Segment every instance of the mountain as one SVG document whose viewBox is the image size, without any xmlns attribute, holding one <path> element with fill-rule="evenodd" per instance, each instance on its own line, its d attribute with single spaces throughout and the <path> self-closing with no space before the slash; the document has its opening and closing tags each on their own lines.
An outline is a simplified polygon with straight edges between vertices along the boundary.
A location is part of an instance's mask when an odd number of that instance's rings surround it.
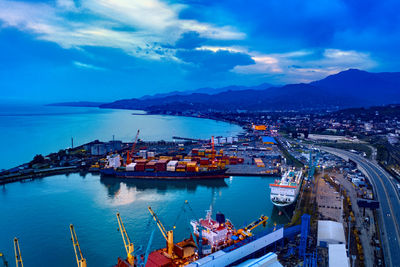
<svg viewBox="0 0 400 267">
<path fill-rule="evenodd" d="M 218 88 L 214 88 L 208 87 L 185 91 L 174 91 L 166 93 L 163 93 L 151 95 L 146 95 L 138 99 L 143 100 L 153 99 L 171 96 L 176 95 L 189 95 L 195 93 L 201 93 L 205 94 L 214 95 L 222 92 L 231 91 L 235 91 L 252 89 L 257 90 L 264 90 L 273 86 L 272 84 L 266 83 L 262 83 L 262 84 L 255 86 L 239 86 L 235 85 Z"/>
<path fill-rule="evenodd" d="M 150 111 L 176 111 L 195 110 L 202 111 L 211 109 L 228 111 L 237 110 L 289 110 L 322 109 L 357 107 L 400 103 L 400 73 L 371 73 L 364 71 L 353 69 L 345 71 L 329 76 L 321 80 L 308 83 L 292 84 L 281 86 L 265 88 L 245 88 L 231 87 L 231 89 L 220 89 L 225 91 L 213 94 L 198 92 L 193 92 L 189 94 L 175 94 L 159 97 L 140 99 L 129 99 L 121 100 L 99 106 L 104 108 L 140 109 Z"/>
</svg>

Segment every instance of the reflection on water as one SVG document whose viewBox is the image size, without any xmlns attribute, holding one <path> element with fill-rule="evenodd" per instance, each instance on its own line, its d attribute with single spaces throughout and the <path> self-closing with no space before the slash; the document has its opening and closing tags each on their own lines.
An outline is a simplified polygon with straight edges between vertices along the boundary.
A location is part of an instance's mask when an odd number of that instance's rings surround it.
<svg viewBox="0 0 400 267">
<path fill-rule="evenodd" d="M 191 193 L 195 193 L 198 187 L 202 186 L 208 188 L 215 188 L 228 187 L 228 185 L 224 179 L 212 179 L 214 180 L 206 179 L 180 180 L 159 180 L 137 179 L 124 179 L 105 177 L 101 177 L 100 181 L 107 189 L 109 197 L 117 197 L 121 192 L 121 187 L 126 186 L 128 190 L 133 188 L 137 191 L 144 191 L 152 189 L 155 189 L 158 194 L 165 194 L 171 190 L 182 189 L 186 190 Z"/>
<path fill-rule="evenodd" d="M 90 174 L 83 176 L 76 174 L 69 175 L 59 175 L 22 183 L 8 184 L 0 190 L 0 211 L 7 216 L 7 220 L 0 220 L 0 250 L 7 255 L 13 255 L 12 239 L 16 236 L 20 238 L 24 261 L 30 266 L 46 266 L 45 262 L 56 262 L 59 267 L 74 266 L 75 260 L 68 225 L 74 222 L 81 247 L 90 266 L 111 266 L 116 263 L 117 256 L 124 256 L 124 249 L 120 234 L 116 230 L 118 226 L 115 216 L 116 212 L 120 212 L 127 230 L 136 247 L 142 245 L 146 248 L 152 223 L 147 207 L 151 206 L 167 229 L 177 226 L 174 232 L 175 240 L 187 238 L 190 233 L 189 219 L 197 219 L 205 216 L 205 211 L 213 205 L 214 214 L 219 211 L 224 213 L 234 224 L 238 228 L 248 224 L 263 214 L 270 218 L 269 223 L 276 222 L 280 225 L 286 216 L 277 216 L 269 197 L 269 183 L 273 182 L 274 178 L 264 177 L 232 177 L 224 179 L 210 180 L 155 180 L 103 178 Z M 189 201 L 194 213 L 178 218 L 185 199 Z M 151 249 L 159 248 L 165 245 L 165 241 L 157 229 Z"/>
</svg>

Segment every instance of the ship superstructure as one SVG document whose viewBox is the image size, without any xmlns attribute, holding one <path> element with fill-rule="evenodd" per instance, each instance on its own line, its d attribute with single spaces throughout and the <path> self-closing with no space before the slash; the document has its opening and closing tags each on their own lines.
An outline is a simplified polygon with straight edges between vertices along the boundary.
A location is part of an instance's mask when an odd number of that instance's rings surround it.
<svg viewBox="0 0 400 267">
<path fill-rule="evenodd" d="M 227 219 L 226 219 L 224 214 L 220 213 L 216 213 L 216 219 L 214 220 L 211 216 L 212 211 L 208 210 L 205 219 L 193 220 L 189 223 L 192 225 L 194 234 L 197 238 L 201 239 L 200 241 L 204 245 L 203 250 L 203 254 L 209 254 L 213 252 L 217 251 L 232 244 L 232 236 L 236 233 L 233 224 Z"/>
<path fill-rule="evenodd" d="M 269 185 L 271 190 L 270 197 L 271 200 L 274 205 L 280 207 L 289 206 L 295 202 L 299 193 L 301 185 L 303 178 L 303 174 L 301 169 L 297 170 L 294 168 L 290 168 L 285 172 L 280 180 L 275 180 L 275 183 Z"/>
</svg>

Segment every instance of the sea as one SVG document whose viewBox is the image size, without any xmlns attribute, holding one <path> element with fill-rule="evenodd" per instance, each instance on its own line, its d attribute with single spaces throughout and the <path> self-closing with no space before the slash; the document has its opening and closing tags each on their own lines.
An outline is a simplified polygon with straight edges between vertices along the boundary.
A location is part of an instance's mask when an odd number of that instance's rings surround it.
<svg viewBox="0 0 400 267">
<path fill-rule="evenodd" d="M 101 177 L 97 175 L 76 173 L 68 175 L 57 175 L 36 180 L 9 184 L 0 187 L 0 252 L 4 254 L 10 265 L 14 264 L 13 238 L 18 237 L 24 266 L 75 266 L 76 262 L 69 225 L 73 224 L 84 256 L 87 260 L 88 266 L 113 266 L 119 257 L 126 258 L 121 234 L 118 230 L 116 212 L 120 213 L 126 229 L 138 255 L 145 253 L 147 246 L 153 249 L 165 247 L 165 240 L 152 219 L 148 210 L 149 205 L 154 210 L 166 229 L 174 229 L 175 242 L 191 236 L 190 220 L 204 218 L 207 210 L 212 210 L 214 217 L 216 212 L 222 212 L 238 228 L 245 226 L 263 215 L 269 216 L 269 226 L 286 222 L 287 218 L 278 215 L 269 199 L 269 183 L 273 182 L 275 178 L 263 177 L 230 177 L 225 179 L 181 181 L 139 180 L 121 180 Z M 133 111 L 123 110 L 106 110 L 94 108 L 54 107 L 35 105 L 0 105 L 0 143 L 2 148 L 0 168 L 9 168 L 28 161 L 36 154 L 45 154 L 71 146 L 71 136 L 76 146 L 96 139 L 106 141 L 113 139 L 127 141 L 133 140 L 137 130 L 140 129 L 140 138 L 144 140 L 171 140 L 173 135 L 196 138 L 208 138 L 212 135 L 231 136 L 241 133 L 241 128 L 232 124 L 197 118 L 150 115 L 132 115 Z M 152 231 L 154 239 L 149 242 Z M 261 226 L 254 231 L 262 231 Z"/>
</svg>

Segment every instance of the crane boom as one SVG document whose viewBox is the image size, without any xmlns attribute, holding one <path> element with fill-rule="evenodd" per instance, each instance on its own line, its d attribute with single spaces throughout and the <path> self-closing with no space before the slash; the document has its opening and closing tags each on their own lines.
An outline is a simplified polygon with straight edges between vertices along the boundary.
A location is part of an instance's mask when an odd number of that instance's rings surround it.
<svg viewBox="0 0 400 267">
<path fill-rule="evenodd" d="M 18 238 L 15 237 L 14 240 L 14 248 L 16 263 L 16 267 L 23 267 L 23 263 L 20 249 L 19 245 Z"/>
<path fill-rule="evenodd" d="M 153 218 L 160 230 L 167 243 L 167 254 L 172 257 L 174 244 L 173 241 L 173 230 L 167 231 L 155 213 L 151 208 L 149 205 L 148 209 Z"/>
<path fill-rule="evenodd" d="M 128 150 L 127 155 L 126 163 L 129 164 L 132 162 L 132 158 L 134 155 L 134 151 L 138 140 L 138 136 L 139 136 L 140 131 L 139 128 L 135 137 L 134 144 L 133 142 L 132 147 L 130 153 Z"/>
<path fill-rule="evenodd" d="M 238 230 L 237 232 L 239 239 L 243 239 L 249 236 L 253 236 L 252 235 L 251 231 L 257 227 L 262 224 L 265 226 L 266 222 L 267 222 L 268 218 L 267 216 L 261 215 L 260 218 L 243 228 Z"/>
<path fill-rule="evenodd" d="M 134 143 L 133 143 L 131 151 L 131 155 L 133 156 L 136 145 L 138 140 L 138 136 L 139 136 L 140 131 L 139 128 L 135 137 Z"/>
<path fill-rule="evenodd" d="M 86 267 L 87 265 L 86 260 L 83 256 L 78 240 L 73 224 L 70 224 L 71 239 L 73 243 L 74 250 L 78 267 Z"/>
<path fill-rule="evenodd" d="M 125 249 L 127 254 L 127 260 L 129 264 L 134 265 L 134 254 L 133 256 L 134 250 L 134 246 L 129 237 L 127 233 L 121 218 L 119 213 L 116 214 L 117 218 L 119 227 L 124 244 Z"/>
</svg>

